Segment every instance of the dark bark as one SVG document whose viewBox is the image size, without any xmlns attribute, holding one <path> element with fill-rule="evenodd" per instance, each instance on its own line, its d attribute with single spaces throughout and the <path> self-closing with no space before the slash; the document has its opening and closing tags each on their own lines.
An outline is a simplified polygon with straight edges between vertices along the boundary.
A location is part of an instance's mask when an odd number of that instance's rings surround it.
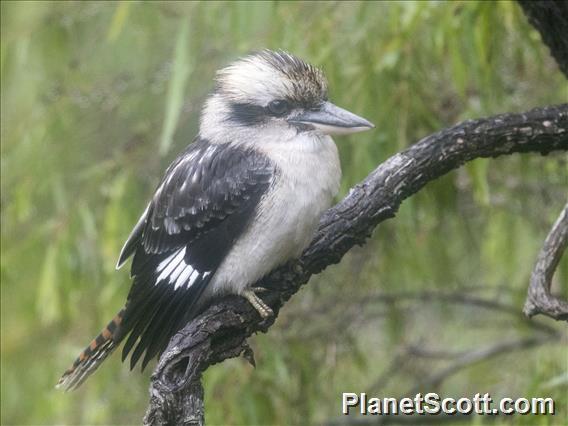
<svg viewBox="0 0 568 426">
<path fill-rule="evenodd" d="M 545 154 L 557 150 L 568 150 L 568 104 L 535 109 L 522 114 L 505 114 L 477 120 L 469 120 L 429 136 L 385 161 L 362 182 L 354 187 L 346 198 L 324 214 L 315 238 L 299 260 L 291 262 L 275 271 L 257 285 L 270 289 L 262 298 L 274 310 L 275 316 L 263 322 L 257 313 L 242 297 L 228 297 L 217 301 L 175 336 L 162 356 L 152 377 L 150 405 L 145 418 L 145 424 L 203 424 L 201 375 L 209 366 L 229 358 L 244 355 L 254 364 L 254 359 L 245 339 L 258 331 L 266 331 L 273 323 L 283 305 L 310 277 L 332 264 L 338 263 L 346 252 L 355 245 L 362 245 L 378 223 L 394 217 L 402 201 L 420 190 L 429 182 L 474 159 L 530 152 Z"/>
<path fill-rule="evenodd" d="M 521 6 L 530 23 L 540 32 L 543 41 L 548 47 L 564 75 L 568 78 L 568 3 L 564 0 L 549 0 L 545 1 L 523 0 L 518 0 Z"/>
<path fill-rule="evenodd" d="M 527 297 L 523 311 L 529 317 L 539 314 L 543 314 L 555 319 L 568 321 L 568 302 L 565 301 L 552 295 L 550 290 L 554 273 L 559 263 L 563 253 L 568 245 L 568 204 L 567 204 L 556 221 L 546 239 L 540 252 L 535 266 L 533 270 Z"/>
</svg>

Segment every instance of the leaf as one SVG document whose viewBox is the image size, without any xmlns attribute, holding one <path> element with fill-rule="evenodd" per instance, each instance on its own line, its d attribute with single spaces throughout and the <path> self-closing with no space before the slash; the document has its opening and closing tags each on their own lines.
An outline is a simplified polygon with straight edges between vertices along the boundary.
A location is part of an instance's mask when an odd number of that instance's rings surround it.
<svg viewBox="0 0 568 426">
<path fill-rule="evenodd" d="M 122 240 L 125 236 L 123 230 L 125 225 L 123 221 L 124 217 L 123 213 L 125 204 L 124 197 L 128 189 L 128 173 L 119 173 L 112 182 L 109 193 L 109 200 L 104 214 L 103 223 L 103 231 L 101 237 L 102 243 L 101 247 L 102 251 L 102 257 L 106 265 L 110 268 L 109 272 L 114 269 L 113 260 L 116 256 L 123 242 Z"/>
<path fill-rule="evenodd" d="M 489 159 L 478 159 L 466 165 L 466 169 L 472 180 L 474 200 L 482 206 L 488 206 L 490 203 L 490 193 L 488 181 L 488 173 Z"/>
<path fill-rule="evenodd" d="M 118 4 L 115 12 L 112 19 L 107 35 L 107 42 L 113 42 L 117 39 L 121 32 L 128 16 L 129 10 L 131 3 L 130 1 L 122 1 L 118 3 Z"/>
<path fill-rule="evenodd" d="M 51 324 L 60 318 L 61 309 L 60 308 L 60 299 L 58 289 L 56 284 L 57 280 L 57 244 L 55 243 L 50 245 L 45 256 L 39 283 L 38 292 L 36 302 L 36 308 L 42 324 Z"/>
<path fill-rule="evenodd" d="M 568 373 L 564 372 L 550 379 L 549 380 L 542 384 L 542 388 L 549 390 L 547 389 L 559 388 L 568 387 Z"/>
<path fill-rule="evenodd" d="M 163 155 L 167 153 L 171 145 L 183 103 L 183 99 L 185 86 L 193 65 L 190 61 L 188 54 L 188 32 L 189 24 L 188 20 L 182 18 L 175 48 L 172 75 L 169 83 L 166 101 L 166 109 L 165 118 L 160 141 L 160 154 Z"/>
</svg>

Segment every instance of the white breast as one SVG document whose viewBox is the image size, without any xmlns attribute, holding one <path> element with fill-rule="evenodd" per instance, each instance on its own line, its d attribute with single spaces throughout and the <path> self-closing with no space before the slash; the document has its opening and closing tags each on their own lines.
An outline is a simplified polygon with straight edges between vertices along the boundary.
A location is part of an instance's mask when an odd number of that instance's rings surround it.
<svg viewBox="0 0 568 426">
<path fill-rule="evenodd" d="M 332 139 L 328 136 L 319 136 L 313 132 L 304 132 L 296 135 L 288 140 L 255 144 L 255 148 L 264 152 L 277 166 L 279 172 L 271 188 L 261 200 L 256 217 L 247 231 L 237 241 L 215 274 L 210 286 L 209 294 L 228 293 L 240 293 L 276 267 L 293 258 L 298 257 L 312 239 L 322 213 L 329 207 L 339 188 L 341 173 L 337 149 Z"/>
</svg>

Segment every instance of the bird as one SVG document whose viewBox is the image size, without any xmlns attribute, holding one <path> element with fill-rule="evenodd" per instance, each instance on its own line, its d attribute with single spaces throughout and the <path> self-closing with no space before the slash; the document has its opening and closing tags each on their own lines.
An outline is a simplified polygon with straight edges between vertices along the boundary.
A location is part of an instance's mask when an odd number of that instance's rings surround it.
<svg viewBox="0 0 568 426">
<path fill-rule="evenodd" d="M 299 256 L 312 240 L 323 212 L 330 206 L 340 187 L 341 171 L 337 147 L 331 136 L 350 134 L 374 128 L 371 122 L 331 103 L 328 98 L 328 83 L 323 71 L 286 51 L 264 49 L 236 60 L 216 73 L 214 88 L 202 107 L 198 135 L 168 167 L 153 196 L 128 237 L 119 255 L 117 270 L 132 256 L 130 275 L 132 282 L 125 305 L 100 333 L 80 354 L 55 387 L 69 392 L 80 386 L 123 341 L 122 361 L 130 355 L 131 370 L 141 360 L 143 370 L 149 361 L 163 352 L 172 336 L 217 297 L 234 293 L 246 298 L 263 319 L 273 315 L 271 308 L 259 298 L 260 290 L 253 285 L 275 268 Z"/>
</svg>

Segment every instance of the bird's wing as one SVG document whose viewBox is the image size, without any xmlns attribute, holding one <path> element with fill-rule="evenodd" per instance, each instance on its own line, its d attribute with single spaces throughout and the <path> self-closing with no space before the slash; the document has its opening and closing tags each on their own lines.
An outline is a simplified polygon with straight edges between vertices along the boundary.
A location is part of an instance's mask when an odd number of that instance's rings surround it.
<svg viewBox="0 0 568 426">
<path fill-rule="evenodd" d="M 265 156 L 251 149 L 237 147 L 227 144 L 217 145 L 198 139 L 170 166 L 147 208 L 125 244 L 118 263 L 123 263 L 129 255 L 134 254 L 131 270 L 133 281 L 120 331 L 115 339 L 120 340 L 130 333 L 123 350 L 123 360 L 137 343 L 131 358 L 131 368 L 145 351 L 143 366 L 166 346 L 170 337 L 194 315 L 197 301 L 236 239 L 240 236 L 254 216 L 258 203 L 271 184 L 276 169 Z"/>
</svg>

